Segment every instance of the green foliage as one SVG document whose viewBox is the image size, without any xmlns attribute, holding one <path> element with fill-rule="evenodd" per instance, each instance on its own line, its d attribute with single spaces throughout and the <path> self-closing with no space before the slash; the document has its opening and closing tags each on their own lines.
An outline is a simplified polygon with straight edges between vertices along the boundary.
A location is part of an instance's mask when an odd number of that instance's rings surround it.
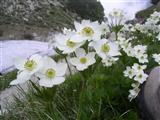
<svg viewBox="0 0 160 120">
<path fill-rule="evenodd" d="M 8 87 L 10 82 L 15 79 L 17 75 L 17 71 L 16 70 L 11 72 L 10 72 L 1 76 L 0 77 L 0 91 L 3 90 Z"/>
<path fill-rule="evenodd" d="M 77 13 L 79 15 L 84 19 L 89 19 L 93 21 L 99 20 L 97 21 L 102 21 L 104 16 L 104 9 L 100 2 L 99 2 L 96 0 L 68 0 L 67 3 L 67 8 L 72 11 Z"/>
<path fill-rule="evenodd" d="M 118 63 L 108 68 L 103 68 L 101 64 L 97 64 L 95 68 L 92 66 L 87 70 L 81 73 L 77 73 L 70 77 L 68 77 L 65 83 L 59 86 L 51 88 L 41 88 L 35 84 L 31 83 L 31 90 L 27 93 L 22 90 L 20 96 L 24 96 L 24 99 L 20 99 L 17 97 L 15 97 L 15 103 L 11 104 L 12 106 L 9 107 L 8 112 L 3 116 L 3 120 L 20 120 L 18 119 L 29 120 L 76 120 L 74 119 L 81 120 L 137 120 L 139 119 L 136 105 L 136 101 L 130 102 L 127 98 L 128 94 L 128 90 L 132 81 L 127 78 L 123 77 L 123 72 L 121 72 L 125 69 L 125 65 L 121 62 Z M 119 70 L 120 67 L 122 70 Z"/>
</svg>

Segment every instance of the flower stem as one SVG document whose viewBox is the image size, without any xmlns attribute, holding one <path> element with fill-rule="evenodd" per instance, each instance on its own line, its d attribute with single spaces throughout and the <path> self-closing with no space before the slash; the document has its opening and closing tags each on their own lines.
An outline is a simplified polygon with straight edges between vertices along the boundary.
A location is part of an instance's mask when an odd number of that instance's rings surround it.
<svg viewBox="0 0 160 120">
<path fill-rule="evenodd" d="M 82 103 L 84 92 L 85 85 L 86 83 L 84 77 L 82 73 L 80 73 L 81 75 L 81 80 L 82 84 L 80 93 L 79 98 L 79 105 L 78 109 L 77 118 L 76 120 L 80 120 L 81 118 L 81 109 Z"/>
<path fill-rule="evenodd" d="M 71 69 L 69 65 L 68 61 L 66 57 L 64 57 L 65 60 L 67 64 L 69 71 L 71 77 L 72 74 Z"/>
</svg>

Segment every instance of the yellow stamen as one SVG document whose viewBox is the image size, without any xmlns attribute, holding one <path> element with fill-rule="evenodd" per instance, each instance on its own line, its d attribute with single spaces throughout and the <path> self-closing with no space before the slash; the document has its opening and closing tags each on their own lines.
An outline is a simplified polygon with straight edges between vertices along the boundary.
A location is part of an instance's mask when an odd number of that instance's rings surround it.
<svg viewBox="0 0 160 120">
<path fill-rule="evenodd" d="M 48 69 L 46 72 L 46 76 L 51 79 L 52 78 L 54 78 L 56 74 L 56 71 L 55 70 L 51 68 L 52 69 Z"/>
<path fill-rule="evenodd" d="M 90 27 L 86 27 L 82 29 L 82 34 L 84 34 L 86 36 L 92 36 L 94 34 L 94 30 Z"/>
<path fill-rule="evenodd" d="M 106 43 L 104 44 L 103 44 L 101 49 L 102 49 L 103 52 L 108 53 L 110 50 L 110 46 Z"/>
<path fill-rule="evenodd" d="M 87 62 L 87 58 L 83 57 L 81 58 L 80 59 L 80 63 L 85 64 Z"/>
<path fill-rule="evenodd" d="M 31 71 L 36 68 L 37 64 L 34 60 L 28 60 L 25 64 L 24 66 L 25 68 L 26 69 L 30 71 Z"/>
<path fill-rule="evenodd" d="M 71 48 L 73 48 L 76 44 L 77 43 L 73 42 L 69 39 L 68 41 L 67 39 L 67 46 Z"/>
</svg>

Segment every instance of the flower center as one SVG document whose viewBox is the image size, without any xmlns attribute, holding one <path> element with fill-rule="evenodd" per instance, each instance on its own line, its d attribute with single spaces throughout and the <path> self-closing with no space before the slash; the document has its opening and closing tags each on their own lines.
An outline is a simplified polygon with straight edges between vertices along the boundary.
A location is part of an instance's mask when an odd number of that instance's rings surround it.
<svg viewBox="0 0 160 120">
<path fill-rule="evenodd" d="M 67 46 L 71 48 L 73 48 L 76 44 L 77 43 L 73 42 L 69 39 L 68 41 L 67 39 Z"/>
<path fill-rule="evenodd" d="M 49 78 L 54 78 L 56 74 L 56 71 L 55 70 L 51 68 L 52 69 L 48 69 L 46 72 L 46 76 Z"/>
<path fill-rule="evenodd" d="M 138 70 L 141 70 L 141 66 L 138 66 Z"/>
<path fill-rule="evenodd" d="M 132 71 L 129 71 L 130 76 L 132 73 Z"/>
<path fill-rule="evenodd" d="M 118 14 L 117 10 L 116 12 L 115 10 L 113 13 L 114 16 L 117 16 Z"/>
<path fill-rule="evenodd" d="M 81 58 L 80 59 L 80 63 L 85 64 L 87 62 L 87 58 L 83 57 Z"/>
<path fill-rule="evenodd" d="M 82 34 L 84 34 L 86 36 L 92 36 L 94 34 L 94 30 L 90 27 L 86 27 L 82 29 Z"/>
<path fill-rule="evenodd" d="M 141 74 L 137 77 L 142 78 L 142 74 Z"/>
<path fill-rule="evenodd" d="M 24 66 L 25 68 L 26 69 L 30 71 L 31 71 L 36 68 L 37 64 L 34 60 L 28 60 L 25 64 Z"/>
<path fill-rule="evenodd" d="M 106 43 L 102 45 L 102 51 L 106 53 L 108 53 L 110 50 L 110 46 Z"/>
</svg>

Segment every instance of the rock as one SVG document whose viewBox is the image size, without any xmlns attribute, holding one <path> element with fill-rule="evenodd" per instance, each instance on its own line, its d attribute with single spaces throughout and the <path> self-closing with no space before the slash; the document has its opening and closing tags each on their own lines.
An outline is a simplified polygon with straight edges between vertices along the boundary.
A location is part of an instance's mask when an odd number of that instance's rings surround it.
<svg viewBox="0 0 160 120">
<path fill-rule="evenodd" d="M 146 19 L 155 11 L 160 11 L 160 2 L 159 2 L 155 5 L 151 6 L 146 9 L 140 11 L 136 13 L 136 18 L 139 19 Z"/>
<path fill-rule="evenodd" d="M 156 3 L 160 2 L 160 0 L 154 0 L 150 1 L 154 4 L 158 4 Z"/>
<path fill-rule="evenodd" d="M 142 112 L 142 118 L 145 120 L 160 120 L 160 67 L 157 67 L 153 69 L 149 75 L 149 77 L 147 81 L 143 87 L 142 86 L 142 90 L 139 96 L 139 103 L 140 103 L 139 105 Z"/>
</svg>

